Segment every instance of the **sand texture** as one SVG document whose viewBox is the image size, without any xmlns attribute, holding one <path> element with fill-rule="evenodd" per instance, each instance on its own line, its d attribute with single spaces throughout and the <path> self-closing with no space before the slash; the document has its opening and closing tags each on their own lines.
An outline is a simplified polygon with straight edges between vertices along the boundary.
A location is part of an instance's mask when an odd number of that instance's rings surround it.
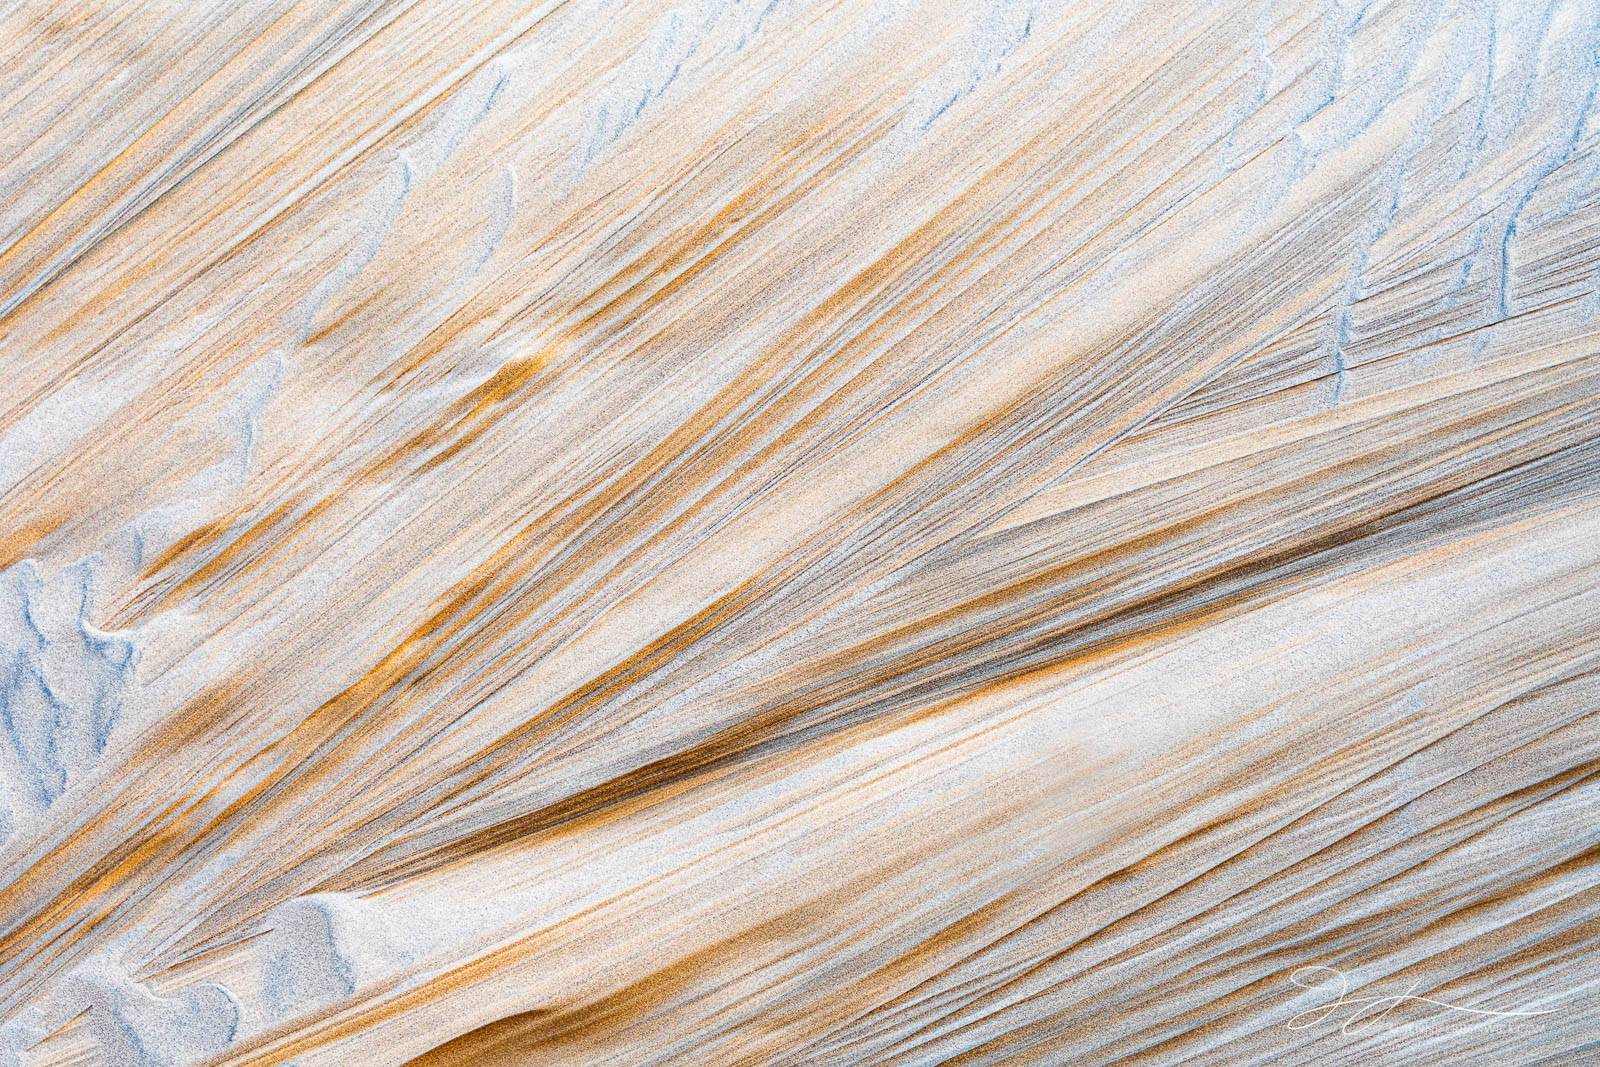
<svg viewBox="0 0 1600 1067">
<path fill-rule="evenodd" d="M 1600 1062 L 1600 0 L 18 0 L 0 6 L 0 1067 L 340 1067 L 1196 1065 L 1580 1065 Z"/>
</svg>

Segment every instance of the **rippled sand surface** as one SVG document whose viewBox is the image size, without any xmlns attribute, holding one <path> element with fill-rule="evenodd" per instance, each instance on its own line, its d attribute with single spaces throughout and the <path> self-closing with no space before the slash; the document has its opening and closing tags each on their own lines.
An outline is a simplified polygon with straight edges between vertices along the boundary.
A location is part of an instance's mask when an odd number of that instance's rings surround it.
<svg viewBox="0 0 1600 1067">
<path fill-rule="evenodd" d="M 1550 1065 L 1600 1062 L 1600 12 L 1598 0 L 1080 0 L 18 0 L 0 9 L 0 1067 L 683 1065 Z"/>
</svg>

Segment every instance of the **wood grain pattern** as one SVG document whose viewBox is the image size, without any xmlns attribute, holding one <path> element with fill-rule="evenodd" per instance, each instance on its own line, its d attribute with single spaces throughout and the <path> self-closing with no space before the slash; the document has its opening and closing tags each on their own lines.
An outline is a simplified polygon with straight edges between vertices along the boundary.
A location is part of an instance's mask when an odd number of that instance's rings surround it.
<svg viewBox="0 0 1600 1067">
<path fill-rule="evenodd" d="M 1020 0 L 18 0 L 0 14 L 0 1066 L 379 1065 L 1581 1064 L 1600 1061 L 1600 12 L 1594 1 Z"/>
</svg>

